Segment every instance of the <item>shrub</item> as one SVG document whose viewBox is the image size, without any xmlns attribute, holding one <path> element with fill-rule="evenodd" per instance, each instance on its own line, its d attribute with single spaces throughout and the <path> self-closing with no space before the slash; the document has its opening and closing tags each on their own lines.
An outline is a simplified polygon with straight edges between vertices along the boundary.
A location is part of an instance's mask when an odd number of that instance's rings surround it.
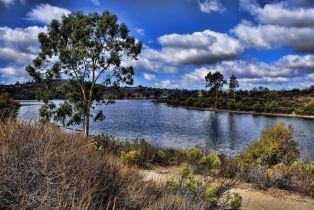
<svg viewBox="0 0 314 210">
<path fill-rule="evenodd" d="M 235 100 L 233 99 L 229 100 L 227 103 L 228 109 L 233 110 L 235 110 L 237 108 L 237 104 Z"/>
<path fill-rule="evenodd" d="M 206 189 L 204 193 L 205 198 L 208 203 L 212 205 L 215 205 L 216 204 L 218 200 L 218 196 L 219 186 L 217 183 L 214 182 L 210 184 Z"/>
<path fill-rule="evenodd" d="M 20 106 L 20 104 L 16 101 L 15 101 L 11 98 L 10 98 L 9 94 L 5 93 L 0 95 L 0 121 L 6 119 L 10 117 L 16 117 L 18 110 Z"/>
<path fill-rule="evenodd" d="M 188 165 L 189 164 L 183 164 L 180 169 L 180 175 L 182 179 L 186 179 L 190 177 L 191 173 L 191 171 Z"/>
<path fill-rule="evenodd" d="M 188 153 L 188 157 L 190 161 L 194 162 L 198 162 L 203 156 L 203 152 L 200 148 L 194 147 L 195 148 L 191 148 Z"/>
<path fill-rule="evenodd" d="M 257 102 L 252 106 L 254 107 L 252 107 L 255 112 L 262 112 L 263 110 L 263 106 L 259 103 L 261 102 Z"/>
<path fill-rule="evenodd" d="M 291 164 L 299 158 L 298 143 L 292 139 L 293 130 L 291 128 L 287 128 L 284 123 L 279 123 L 281 124 L 266 129 L 262 132 L 260 140 L 253 142 L 239 158 L 246 164 L 259 164 L 269 166 L 273 166 L 282 163 L 287 164 Z"/>
<path fill-rule="evenodd" d="M 129 164 L 141 164 L 141 160 L 139 151 L 137 150 L 132 150 L 128 152 L 122 152 L 121 154 L 121 158 L 124 163 Z"/>
<path fill-rule="evenodd" d="M 305 107 L 304 105 L 303 110 L 302 114 L 307 115 L 314 115 L 314 99 L 312 99 L 310 103 L 308 103 Z"/>
<path fill-rule="evenodd" d="M 230 202 L 230 208 L 233 209 L 240 209 L 240 208 L 242 204 L 242 195 L 241 197 L 239 193 L 234 193 L 231 195 Z"/>
<path fill-rule="evenodd" d="M 265 105 L 265 112 L 269 112 L 273 113 L 278 111 L 279 107 L 279 106 L 278 102 L 274 101 L 270 101 L 272 102 L 267 102 Z"/>
<path fill-rule="evenodd" d="M 313 198 L 314 196 L 314 181 L 312 181 L 309 187 L 310 194 Z"/>
<path fill-rule="evenodd" d="M 220 167 L 221 163 L 221 161 L 218 155 L 213 153 L 211 153 L 206 156 L 204 156 L 200 159 L 199 164 L 202 166 L 204 166 L 210 170 L 210 174 L 213 175 L 217 175 L 219 172 Z"/>
</svg>

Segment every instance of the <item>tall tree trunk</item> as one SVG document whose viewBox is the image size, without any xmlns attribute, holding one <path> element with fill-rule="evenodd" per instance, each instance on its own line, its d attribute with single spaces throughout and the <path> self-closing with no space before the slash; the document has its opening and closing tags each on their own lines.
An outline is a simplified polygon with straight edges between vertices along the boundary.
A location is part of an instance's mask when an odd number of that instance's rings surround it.
<svg viewBox="0 0 314 210">
<path fill-rule="evenodd" d="M 216 94 L 215 107 L 217 110 L 217 106 L 218 96 L 218 87 L 216 90 Z"/>
<path fill-rule="evenodd" d="M 83 131 L 84 137 L 87 138 L 89 134 L 89 130 L 90 118 L 90 110 L 89 108 L 84 118 Z"/>
<path fill-rule="evenodd" d="M 235 90 L 233 90 L 234 102 L 235 100 Z"/>
</svg>

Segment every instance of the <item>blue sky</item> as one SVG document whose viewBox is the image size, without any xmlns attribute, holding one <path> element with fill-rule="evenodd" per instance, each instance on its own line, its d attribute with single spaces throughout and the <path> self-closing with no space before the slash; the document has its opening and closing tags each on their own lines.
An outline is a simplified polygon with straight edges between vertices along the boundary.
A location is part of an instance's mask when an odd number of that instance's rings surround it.
<svg viewBox="0 0 314 210">
<path fill-rule="evenodd" d="M 261 86 L 277 89 L 286 88 L 304 88 L 314 84 L 314 0 L 293 0 L 279 1 L 263 0 L 257 1 L 251 0 L 138 0 L 26 0 L 0 0 L 0 83 L 6 84 L 31 80 L 24 69 L 26 65 L 31 63 L 39 51 L 37 36 L 39 32 L 45 31 L 45 26 L 54 18 L 59 19 L 62 15 L 74 11 L 83 11 L 84 13 L 109 11 L 116 14 L 121 22 L 127 23 L 133 36 L 145 43 L 138 61 L 127 63 L 134 66 L 136 71 L 135 84 L 154 87 L 199 89 L 205 87 L 204 76 L 210 71 L 221 71 L 227 80 L 232 73 L 236 75 L 240 82 L 240 88 L 246 89 Z"/>
</svg>

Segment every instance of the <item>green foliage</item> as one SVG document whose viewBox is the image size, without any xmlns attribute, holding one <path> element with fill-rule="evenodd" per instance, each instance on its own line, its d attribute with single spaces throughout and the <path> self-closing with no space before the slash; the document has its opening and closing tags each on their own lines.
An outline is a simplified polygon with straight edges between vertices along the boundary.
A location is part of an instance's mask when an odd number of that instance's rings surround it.
<svg viewBox="0 0 314 210">
<path fill-rule="evenodd" d="M 167 182 L 167 186 L 171 189 L 177 189 L 179 186 L 179 184 L 177 180 L 174 176 L 172 176 L 168 178 Z"/>
<path fill-rule="evenodd" d="M 235 75 L 232 74 L 229 80 L 229 88 L 232 93 L 233 93 L 233 98 L 235 102 L 235 92 L 236 88 L 240 87 L 239 86 L 239 83 Z"/>
<path fill-rule="evenodd" d="M 195 148 L 191 148 L 188 153 L 188 157 L 190 161 L 194 162 L 198 162 L 203 156 L 203 152 L 200 148 L 194 147 Z"/>
<path fill-rule="evenodd" d="M 279 123 L 281 124 L 266 129 L 262 132 L 260 140 L 252 143 L 245 151 L 240 157 L 241 160 L 248 164 L 259 164 L 268 166 L 272 166 L 281 163 L 287 164 L 291 164 L 299 158 L 298 142 L 292 140 L 292 136 L 293 132 L 291 128 L 287 128 L 284 123 Z"/>
<path fill-rule="evenodd" d="M 223 85 L 227 83 L 227 82 L 228 81 L 224 80 L 224 76 L 219 72 L 218 71 L 212 74 L 210 71 L 205 77 L 206 83 L 207 81 L 206 87 L 210 87 L 211 89 L 211 91 L 215 91 L 216 96 L 214 97 L 216 98 L 215 103 L 215 108 L 217 108 L 218 98 L 218 92 L 223 86 Z"/>
<path fill-rule="evenodd" d="M 309 187 L 309 190 L 312 197 L 314 197 L 314 181 L 312 181 Z"/>
<path fill-rule="evenodd" d="M 204 156 L 200 159 L 199 164 L 204 166 L 204 165 L 208 167 L 210 171 L 211 175 L 217 175 L 219 172 L 220 167 L 221 163 L 221 161 L 218 155 L 213 153 L 211 153 L 206 156 Z"/>
<path fill-rule="evenodd" d="M 26 66 L 26 70 L 33 79 L 37 82 L 43 81 L 47 84 L 45 88 L 38 92 L 38 98 L 43 101 L 45 107 L 41 110 L 45 121 L 49 121 L 52 115 L 56 114 L 55 120 L 60 120 L 65 126 L 66 118 L 68 118 L 67 125 L 83 123 L 84 136 L 88 136 L 89 132 L 90 117 L 95 121 L 104 119 L 103 113 L 99 112 L 94 115 L 90 112 L 94 108 L 95 102 L 110 103 L 103 100 L 103 89 L 99 89 L 99 83 L 106 87 L 118 87 L 120 83 L 133 84 L 134 69 L 130 66 L 122 66 L 122 60 L 127 59 L 132 60 L 137 59 L 142 47 L 142 43 L 135 40 L 135 38 L 129 35 L 129 28 L 124 24 L 119 22 L 117 17 L 106 10 L 103 14 L 93 13 L 85 16 L 82 12 L 75 12 L 62 17 L 61 21 L 54 19 L 48 27 L 47 32 L 43 32 L 38 35 L 41 51 L 33 61 L 33 65 Z M 65 90 L 66 103 L 62 105 L 57 111 L 49 111 L 51 105 L 49 101 L 56 95 L 56 92 L 52 91 L 51 82 L 63 78 L 68 78 Z"/>
<path fill-rule="evenodd" d="M 237 101 L 236 103 L 235 99 L 232 99 L 227 102 L 228 109 L 232 110 L 236 110 L 237 108 Z"/>
<path fill-rule="evenodd" d="M 310 103 L 309 103 L 303 108 L 302 113 L 302 114 L 307 115 L 314 115 L 314 99 L 312 99 Z"/>
<path fill-rule="evenodd" d="M 7 118 L 12 117 L 16 117 L 18 110 L 20 106 L 20 104 L 16 101 L 13 100 L 9 95 L 10 94 L 5 93 L 0 95 L 0 121 L 1 121 Z"/>
<path fill-rule="evenodd" d="M 214 182 L 210 184 L 206 189 L 204 193 L 205 198 L 207 202 L 213 205 L 213 204 L 215 205 L 217 203 L 218 199 L 219 184 L 215 182 Z"/>
<path fill-rule="evenodd" d="M 182 179 L 186 179 L 190 177 L 191 175 L 191 171 L 188 165 L 189 164 L 183 164 L 180 169 L 180 175 Z"/>
<path fill-rule="evenodd" d="M 253 110 L 256 112 L 262 112 L 264 109 L 260 102 L 256 102 L 253 106 Z"/>
<path fill-rule="evenodd" d="M 271 91 L 267 93 L 265 97 L 267 101 L 271 101 L 276 100 L 278 99 L 278 95 L 276 91 Z"/>
<path fill-rule="evenodd" d="M 121 154 L 121 158 L 124 163 L 129 164 L 140 164 L 141 160 L 140 156 L 140 152 L 137 150 L 132 150 L 128 152 L 122 152 Z"/>
<path fill-rule="evenodd" d="M 166 157 L 166 155 L 164 151 L 160 149 L 157 151 L 157 153 L 158 157 L 162 159 L 165 159 Z"/>
<path fill-rule="evenodd" d="M 272 102 L 267 102 L 265 105 L 265 111 L 268 112 L 273 113 L 278 111 L 279 107 L 279 106 L 278 102 L 274 101 L 270 101 Z"/>
<path fill-rule="evenodd" d="M 233 209 L 240 209 L 240 208 L 242 204 L 242 196 L 238 193 L 234 193 L 231 195 L 230 202 L 230 208 Z"/>
</svg>

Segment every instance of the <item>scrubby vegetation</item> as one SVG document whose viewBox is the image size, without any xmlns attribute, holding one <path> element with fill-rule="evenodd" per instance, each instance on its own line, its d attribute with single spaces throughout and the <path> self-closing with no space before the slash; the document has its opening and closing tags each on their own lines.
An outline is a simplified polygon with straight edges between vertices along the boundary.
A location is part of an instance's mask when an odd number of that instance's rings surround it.
<svg viewBox="0 0 314 210">
<path fill-rule="evenodd" d="M 266 113 L 271 113 L 290 114 L 295 113 L 301 115 L 314 115 L 314 86 L 303 90 L 296 89 L 290 90 L 271 90 L 261 87 L 250 90 L 220 90 L 219 96 L 216 102 L 216 90 L 209 91 L 185 90 L 177 91 L 172 93 L 166 97 L 158 99 L 157 102 L 164 102 L 169 105 L 190 107 L 203 108 L 212 108 L 216 107 L 216 103 L 218 109 L 226 110 L 247 111 L 259 113 L 263 112 Z"/>
<path fill-rule="evenodd" d="M 195 181 L 189 171 L 183 177 L 175 177 L 175 188 L 166 183 L 158 183 L 151 180 L 145 180 L 140 172 L 129 164 L 146 163 L 142 161 L 129 162 L 129 160 L 136 160 L 152 149 L 147 144 L 142 142 L 135 145 L 125 143 L 120 148 L 120 144 L 108 140 L 103 144 L 98 144 L 96 140 L 87 141 L 82 135 L 64 132 L 59 128 L 52 125 L 19 123 L 15 121 L 8 120 L 0 124 L 0 209 L 135 209 L 227 209 L 239 207 L 239 198 L 229 192 L 233 182 L 219 182 L 212 180 L 204 182 Z M 159 149 L 155 151 L 158 156 L 146 156 L 149 160 L 159 164 L 169 154 Z M 120 160 L 121 151 L 126 150 L 128 147 L 128 152 L 122 155 L 122 160 L 127 160 L 127 164 L 123 164 Z M 119 157 L 113 154 L 119 152 Z M 213 190 L 213 183 L 216 183 Z"/>
<path fill-rule="evenodd" d="M 9 117 L 15 117 L 17 114 L 19 107 L 20 106 L 18 102 L 14 101 L 9 95 L 8 93 L 5 93 L 0 95 L 0 121 L 5 119 Z"/>
<path fill-rule="evenodd" d="M 96 137 L 92 140 L 98 149 L 103 150 L 107 153 L 112 153 L 115 155 L 120 156 L 125 163 L 138 166 L 144 168 L 149 168 L 153 166 L 166 166 L 175 165 L 180 166 L 185 163 L 192 173 L 213 177 L 222 177 L 232 179 L 237 179 L 251 183 L 260 188 L 276 187 L 301 193 L 307 195 L 313 195 L 314 169 L 314 162 L 301 162 L 299 155 L 299 150 L 297 142 L 292 139 L 293 130 L 282 123 L 264 130 L 261 135 L 260 140 L 255 141 L 241 154 L 233 158 L 227 157 L 226 155 L 205 151 L 201 148 L 196 147 L 189 150 L 161 149 L 148 143 L 144 140 L 137 140 L 134 142 L 125 142 L 115 141 L 107 136 L 100 136 Z"/>
</svg>

